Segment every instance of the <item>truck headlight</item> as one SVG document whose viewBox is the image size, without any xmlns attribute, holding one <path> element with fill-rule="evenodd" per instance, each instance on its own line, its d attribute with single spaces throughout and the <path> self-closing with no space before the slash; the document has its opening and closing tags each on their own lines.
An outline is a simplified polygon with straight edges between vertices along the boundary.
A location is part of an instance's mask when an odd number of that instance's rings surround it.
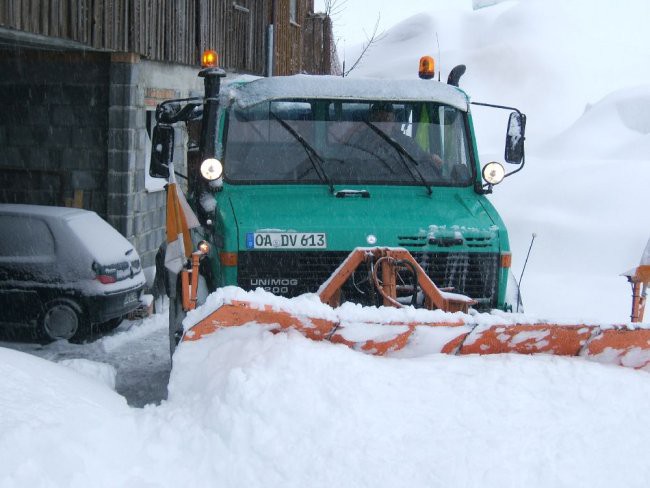
<svg viewBox="0 0 650 488">
<path fill-rule="evenodd" d="M 205 255 L 209 254 L 210 250 L 210 246 L 208 242 L 204 240 L 203 240 L 198 243 L 197 247 L 200 252 Z"/>
<path fill-rule="evenodd" d="M 482 171 L 482 175 L 485 181 L 491 185 L 495 185 L 501 182 L 505 175 L 505 169 L 500 163 L 496 162 L 490 162 L 484 167 Z"/>
<path fill-rule="evenodd" d="M 202 175 L 205 179 L 209 181 L 213 181 L 221 177 L 223 173 L 223 168 L 222 164 L 218 159 L 214 158 L 208 158 L 202 162 L 200 169 Z"/>
</svg>

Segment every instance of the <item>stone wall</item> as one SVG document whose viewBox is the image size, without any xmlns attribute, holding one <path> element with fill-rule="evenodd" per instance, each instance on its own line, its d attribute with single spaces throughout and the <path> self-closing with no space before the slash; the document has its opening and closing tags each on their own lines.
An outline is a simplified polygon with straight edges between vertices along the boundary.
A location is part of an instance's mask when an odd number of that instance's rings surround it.
<svg viewBox="0 0 650 488">
<path fill-rule="evenodd" d="M 116 53 L 111 55 L 110 76 L 110 92 L 108 104 L 108 131 L 107 220 L 133 243 L 140 254 L 144 267 L 153 266 L 156 251 L 164 239 L 166 196 L 163 186 L 164 182 L 153 181 L 145 177 L 148 170 L 148 157 L 150 146 L 149 132 L 155 123 L 153 115 L 157 103 L 170 98 L 183 98 L 202 95 L 202 80 L 197 77 L 198 69 L 140 59 L 139 55 Z M 177 128 L 174 157 L 177 170 L 184 173 L 185 145 L 186 136 L 182 128 Z"/>
</svg>

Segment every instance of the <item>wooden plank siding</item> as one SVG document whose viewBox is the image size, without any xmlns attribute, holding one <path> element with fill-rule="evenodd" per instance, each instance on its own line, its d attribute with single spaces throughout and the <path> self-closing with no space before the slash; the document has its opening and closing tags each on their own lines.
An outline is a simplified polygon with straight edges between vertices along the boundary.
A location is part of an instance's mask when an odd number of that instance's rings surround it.
<svg viewBox="0 0 650 488">
<path fill-rule="evenodd" d="M 71 40 L 93 48 L 136 53 L 148 59 L 197 66 L 203 49 L 212 48 L 220 54 L 220 65 L 226 69 L 265 75 L 267 52 L 267 29 L 272 20 L 273 0 L 4 0 L 0 0 L 0 27 Z M 289 22 L 289 0 L 275 0 L 277 24 L 275 31 L 275 75 L 303 72 L 324 72 L 322 66 L 326 53 L 319 53 L 317 46 L 323 46 L 323 22 L 313 18 L 313 0 L 297 0 L 298 22 Z"/>
</svg>

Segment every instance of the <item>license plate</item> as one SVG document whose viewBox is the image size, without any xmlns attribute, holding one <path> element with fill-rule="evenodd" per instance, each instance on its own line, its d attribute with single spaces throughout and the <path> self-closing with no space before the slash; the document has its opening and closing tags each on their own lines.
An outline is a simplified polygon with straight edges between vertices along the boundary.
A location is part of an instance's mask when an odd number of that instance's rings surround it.
<svg viewBox="0 0 650 488">
<path fill-rule="evenodd" d="M 267 249 L 271 248 L 284 249 L 323 249 L 327 247 L 326 237 L 326 233 L 308 233 L 286 232 L 259 232 L 255 233 L 248 233 L 246 237 L 246 247 L 249 249 Z"/>
<path fill-rule="evenodd" d="M 124 305 L 126 305 L 137 301 L 138 299 L 138 297 L 137 292 L 130 292 L 126 294 L 124 300 Z"/>
</svg>

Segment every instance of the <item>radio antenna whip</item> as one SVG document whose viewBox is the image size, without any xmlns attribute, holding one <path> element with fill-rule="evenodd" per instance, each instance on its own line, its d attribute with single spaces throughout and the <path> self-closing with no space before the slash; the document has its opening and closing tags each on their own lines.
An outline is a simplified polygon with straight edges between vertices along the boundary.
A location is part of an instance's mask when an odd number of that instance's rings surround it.
<svg viewBox="0 0 650 488">
<path fill-rule="evenodd" d="M 440 83 L 441 75 L 441 61 L 440 46 L 439 41 L 438 34 L 436 31 L 436 39 L 438 50 L 438 68 L 439 66 L 438 73 L 438 80 Z"/>
<path fill-rule="evenodd" d="M 518 289 L 517 308 L 516 312 L 519 312 L 519 305 L 521 302 L 521 285 L 523 277 L 529 257 L 537 234 L 532 232 L 532 237 L 526 258 L 520 276 L 518 284 Z"/>
</svg>

